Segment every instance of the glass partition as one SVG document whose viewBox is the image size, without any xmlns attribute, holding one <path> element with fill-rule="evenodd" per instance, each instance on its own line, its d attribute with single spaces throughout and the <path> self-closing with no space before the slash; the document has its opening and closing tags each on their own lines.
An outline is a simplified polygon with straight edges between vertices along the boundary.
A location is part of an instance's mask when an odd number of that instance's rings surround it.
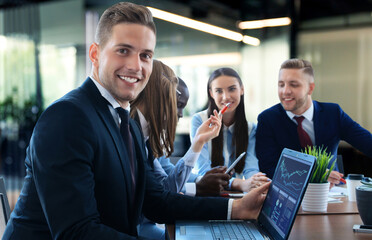
<svg viewBox="0 0 372 240">
<path fill-rule="evenodd" d="M 312 62 L 315 72 L 315 82 L 316 86 L 313 95 L 313 99 L 326 102 L 333 102 L 338 103 L 345 112 L 354 120 L 372 132 L 372 113 L 371 109 L 372 95 L 372 46 L 372 27 L 364 27 L 362 28 L 344 29 L 325 31 L 312 31 L 304 32 L 299 34 L 299 52 L 301 57 Z"/>
</svg>

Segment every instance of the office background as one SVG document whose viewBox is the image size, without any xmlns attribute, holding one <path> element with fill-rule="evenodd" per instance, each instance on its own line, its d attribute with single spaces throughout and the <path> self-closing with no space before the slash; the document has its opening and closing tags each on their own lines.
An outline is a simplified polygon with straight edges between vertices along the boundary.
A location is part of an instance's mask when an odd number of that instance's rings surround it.
<svg viewBox="0 0 372 240">
<path fill-rule="evenodd" d="M 190 92 L 190 100 L 178 127 L 177 146 L 174 156 L 181 156 L 188 146 L 188 137 L 190 118 L 192 114 L 203 109 L 207 101 L 206 86 L 209 75 L 216 68 L 227 66 L 234 68 L 240 73 L 245 89 L 246 112 L 248 120 L 255 122 L 258 114 L 263 110 L 277 103 L 277 80 L 280 63 L 291 57 L 303 58 L 312 61 L 315 71 L 316 88 L 312 99 L 329 102 L 336 102 L 356 121 L 372 132 L 372 0 L 234 0 L 227 1 L 219 0 L 133 0 L 132 2 L 148 6 L 184 16 L 260 39 L 260 46 L 254 46 L 192 29 L 155 18 L 157 29 L 157 42 L 155 58 L 160 59 L 173 68 L 178 75 L 187 82 Z M 102 11 L 118 1 L 80 0 L 46 0 L 42 1 L 30 0 L 0 0 L 0 158 L 1 162 L 0 175 L 5 177 L 8 190 L 17 192 L 21 187 L 24 174 L 24 164 L 25 150 L 34 125 L 42 110 L 52 102 L 82 83 L 90 71 L 90 63 L 86 53 L 94 37 L 95 27 Z M 343 142 L 340 149 L 345 161 L 345 172 L 362 172 L 371 177 L 370 160 Z M 256 20 L 290 16 L 292 24 L 285 26 L 246 30 L 242 30 L 237 27 L 237 21 Z"/>
</svg>

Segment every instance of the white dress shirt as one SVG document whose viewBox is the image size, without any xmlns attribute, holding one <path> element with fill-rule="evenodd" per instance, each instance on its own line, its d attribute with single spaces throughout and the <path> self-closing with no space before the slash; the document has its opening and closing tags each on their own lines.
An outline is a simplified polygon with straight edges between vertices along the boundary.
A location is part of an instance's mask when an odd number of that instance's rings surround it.
<svg viewBox="0 0 372 240">
<path fill-rule="evenodd" d="M 113 117 L 115 122 L 120 129 L 120 127 L 121 119 L 119 115 L 116 110 L 116 108 L 121 107 L 120 105 L 110 93 L 107 89 L 106 89 L 92 77 L 90 75 L 90 77 L 103 97 L 109 102 L 108 107 Z M 130 112 L 130 106 L 128 103 L 128 107 L 124 110 L 126 110 Z"/>
</svg>

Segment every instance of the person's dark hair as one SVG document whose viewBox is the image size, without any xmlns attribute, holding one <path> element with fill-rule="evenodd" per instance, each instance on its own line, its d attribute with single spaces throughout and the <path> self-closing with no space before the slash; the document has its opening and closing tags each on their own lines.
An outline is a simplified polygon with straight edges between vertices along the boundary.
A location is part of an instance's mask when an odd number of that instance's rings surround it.
<svg viewBox="0 0 372 240">
<path fill-rule="evenodd" d="M 100 19 L 96 31 L 95 42 L 102 46 L 104 46 L 109 38 L 111 37 L 112 29 L 115 25 L 122 23 L 131 23 L 143 25 L 149 27 L 156 35 L 156 28 L 153 19 L 152 15 L 149 9 L 144 6 L 132 3 L 126 2 L 120 2 L 105 10 Z"/>
<path fill-rule="evenodd" d="M 179 76 L 178 78 L 179 81 L 178 86 L 178 87 L 182 87 L 187 88 L 187 86 L 183 79 L 182 80 Z"/>
<path fill-rule="evenodd" d="M 314 79 L 314 71 L 312 65 L 309 61 L 301 59 L 288 59 L 281 64 L 280 70 L 283 69 L 302 69 L 302 71 L 312 77 L 310 78 L 313 79 Z"/>
<path fill-rule="evenodd" d="M 176 90 L 178 83 L 178 79 L 172 69 L 160 61 L 156 60 L 153 60 L 153 70 L 150 76 L 148 83 L 141 93 L 137 97 L 135 100 L 130 103 L 131 107 L 130 114 L 133 119 L 137 113 L 137 107 L 142 106 L 144 110 L 143 114 L 149 125 L 149 140 L 153 153 L 154 157 L 158 158 L 164 155 L 170 156 L 174 149 L 174 144 L 177 122 L 177 103 Z"/>
<path fill-rule="evenodd" d="M 183 101 L 186 101 L 186 105 L 189 99 L 189 91 L 187 86 L 185 82 L 180 77 L 176 77 L 178 78 L 177 95 L 177 108 L 179 108 L 179 103 L 178 101 L 182 98 Z M 182 107 L 182 111 L 186 106 L 187 105 L 183 106 Z M 184 104 L 183 102 L 181 105 Z"/>
<path fill-rule="evenodd" d="M 240 102 L 235 111 L 235 123 L 232 141 L 232 145 L 235 146 L 235 156 L 239 156 L 243 152 L 247 150 L 249 136 L 248 135 L 248 126 L 245 114 L 244 99 L 244 94 L 240 97 Z M 221 76 L 228 76 L 236 78 L 238 81 L 240 86 L 243 87 L 242 81 L 238 73 L 234 70 L 230 68 L 219 68 L 212 73 L 208 81 L 207 89 L 208 99 L 208 116 L 212 115 L 214 110 L 220 111 L 219 110 L 214 100 L 210 95 L 211 83 L 217 78 Z M 224 166 L 223 153 L 223 128 L 221 128 L 220 132 L 218 137 L 214 138 L 212 141 L 211 167 L 220 166 Z M 236 172 L 240 174 L 243 170 L 245 165 L 245 161 L 239 161 L 235 168 Z"/>
</svg>

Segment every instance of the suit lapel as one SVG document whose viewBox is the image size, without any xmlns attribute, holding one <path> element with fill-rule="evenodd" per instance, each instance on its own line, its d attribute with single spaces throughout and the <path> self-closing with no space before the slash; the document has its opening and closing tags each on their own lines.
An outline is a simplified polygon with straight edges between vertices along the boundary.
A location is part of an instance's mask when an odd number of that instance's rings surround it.
<svg viewBox="0 0 372 240">
<path fill-rule="evenodd" d="M 323 138 L 322 134 L 325 130 L 328 123 L 327 119 L 324 118 L 326 117 L 321 106 L 315 101 L 313 101 L 314 109 L 313 123 L 314 127 L 315 140 L 315 144 L 316 146 L 318 145 L 323 141 L 321 141 Z"/>
<path fill-rule="evenodd" d="M 145 177 L 146 179 L 145 173 L 146 171 L 145 162 L 144 162 L 147 158 L 145 153 L 144 142 L 143 136 L 139 126 L 133 119 L 130 119 L 130 128 L 133 138 L 135 147 L 137 164 L 137 177 L 136 188 L 136 200 L 135 202 L 136 206 L 134 209 L 133 216 L 135 217 L 139 217 L 141 212 L 144 197 L 145 187 Z"/>
<path fill-rule="evenodd" d="M 149 143 L 149 138 L 145 143 L 147 149 L 147 153 L 146 160 L 151 167 L 152 169 L 153 167 L 154 156 L 153 156 L 151 147 Z M 137 111 L 136 111 L 133 118 L 137 125 L 141 131 L 142 134 L 142 129 L 140 119 Z"/>
<path fill-rule="evenodd" d="M 285 119 L 283 128 L 284 126 L 286 130 L 286 132 L 285 130 L 286 135 L 290 135 L 284 138 L 288 140 L 289 141 L 291 142 L 287 143 L 282 143 L 287 147 L 299 149 L 301 149 L 300 143 L 297 131 L 297 126 L 288 116 L 286 112 L 282 106 L 280 104 L 280 113 L 283 117 L 283 119 Z"/>
<path fill-rule="evenodd" d="M 129 197 L 132 193 L 132 184 L 130 168 L 130 164 L 127 158 L 128 154 L 122 138 L 118 127 L 115 122 L 107 105 L 107 101 L 104 99 L 95 85 L 89 77 L 81 87 L 90 97 L 89 98 L 93 103 L 93 105 L 102 121 L 107 128 L 112 138 L 120 159 L 120 162 L 124 176 L 126 180 L 126 189 Z"/>
</svg>

